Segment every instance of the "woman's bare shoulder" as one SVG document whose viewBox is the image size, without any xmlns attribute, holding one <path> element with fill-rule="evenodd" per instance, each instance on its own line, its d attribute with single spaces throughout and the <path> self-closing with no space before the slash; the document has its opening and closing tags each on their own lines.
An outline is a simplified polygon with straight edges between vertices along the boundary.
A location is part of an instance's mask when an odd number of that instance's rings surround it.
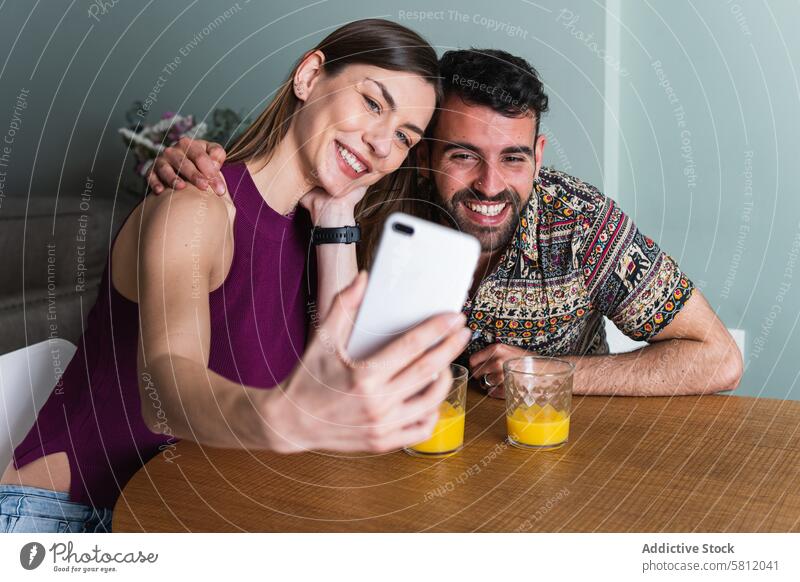
<svg viewBox="0 0 800 582">
<path fill-rule="evenodd" d="M 229 195 L 220 196 L 210 191 L 202 191 L 192 185 L 180 190 L 167 190 L 158 196 L 148 195 L 131 214 L 122 227 L 112 250 L 112 281 L 118 291 L 133 301 L 138 302 L 138 273 L 141 268 L 161 268 L 165 265 L 183 265 L 191 261 L 207 263 L 211 274 L 211 289 L 215 288 L 226 276 L 232 257 L 235 208 Z"/>
<path fill-rule="evenodd" d="M 202 191 L 191 184 L 181 190 L 168 190 L 158 196 L 148 196 L 142 203 L 142 232 L 148 231 L 152 234 L 170 236 L 172 232 L 177 236 L 190 232 L 196 236 L 202 236 L 213 240 L 225 234 L 226 227 L 232 227 L 236 211 L 230 195 L 219 196 L 210 190 Z"/>
</svg>

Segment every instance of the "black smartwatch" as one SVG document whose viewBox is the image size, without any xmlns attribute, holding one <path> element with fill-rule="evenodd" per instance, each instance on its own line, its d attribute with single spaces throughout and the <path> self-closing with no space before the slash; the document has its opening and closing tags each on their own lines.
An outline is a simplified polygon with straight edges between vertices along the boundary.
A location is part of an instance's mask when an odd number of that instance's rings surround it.
<svg viewBox="0 0 800 582">
<path fill-rule="evenodd" d="M 314 227 L 312 231 L 311 242 L 313 245 L 326 244 L 345 244 L 356 243 L 361 240 L 361 234 L 360 227 L 357 223 L 355 226 L 348 226 L 333 228 L 328 228 Z"/>
</svg>

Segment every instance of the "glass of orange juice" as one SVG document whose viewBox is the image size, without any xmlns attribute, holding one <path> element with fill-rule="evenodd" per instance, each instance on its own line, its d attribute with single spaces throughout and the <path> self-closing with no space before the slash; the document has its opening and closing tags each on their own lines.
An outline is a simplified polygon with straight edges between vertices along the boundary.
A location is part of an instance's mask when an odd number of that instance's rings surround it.
<svg viewBox="0 0 800 582">
<path fill-rule="evenodd" d="M 468 371 L 465 367 L 455 364 L 451 364 L 451 370 L 453 378 L 452 388 L 445 401 L 440 404 L 438 420 L 430 438 L 425 441 L 404 449 L 405 452 L 413 456 L 440 458 L 455 454 L 463 448 L 465 423 L 466 397 L 468 377 Z"/>
<path fill-rule="evenodd" d="M 503 366 L 508 442 L 515 447 L 526 449 L 554 449 L 562 446 L 568 442 L 574 365 L 567 361 L 554 358 L 535 356 L 527 356 L 506 361 Z"/>
</svg>

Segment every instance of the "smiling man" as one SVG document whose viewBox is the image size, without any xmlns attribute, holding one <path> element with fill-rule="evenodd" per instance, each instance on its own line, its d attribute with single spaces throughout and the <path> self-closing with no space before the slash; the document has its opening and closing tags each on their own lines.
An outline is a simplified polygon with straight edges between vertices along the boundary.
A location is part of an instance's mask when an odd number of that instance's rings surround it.
<svg viewBox="0 0 800 582">
<path fill-rule="evenodd" d="M 421 200 L 435 203 L 438 221 L 476 236 L 483 250 L 465 309 L 474 338 L 462 358 L 492 396 L 502 397 L 502 362 L 529 354 L 561 357 L 576 364 L 574 390 L 576 394 L 669 395 L 709 393 L 736 388 L 742 373 L 742 357 L 730 334 L 685 273 L 653 240 L 641 233 L 617 204 L 595 187 L 565 173 L 541 166 L 547 138 L 539 133 L 539 122 L 549 103 L 536 70 L 523 59 L 502 51 L 473 49 L 446 52 L 440 62 L 446 98 L 420 149 L 422 185 Z M 175 182 L 175 170 L 197 182 L 216 175 L 212 157 L 221 163 L 225 154 L 219 146 L 198 141 L 169 149 L 149 179 L 152 187 Z M 624 354 L 608 354 L 603 315 L 632 339 L 649 342 L 646 347 Z"/>
</svg>

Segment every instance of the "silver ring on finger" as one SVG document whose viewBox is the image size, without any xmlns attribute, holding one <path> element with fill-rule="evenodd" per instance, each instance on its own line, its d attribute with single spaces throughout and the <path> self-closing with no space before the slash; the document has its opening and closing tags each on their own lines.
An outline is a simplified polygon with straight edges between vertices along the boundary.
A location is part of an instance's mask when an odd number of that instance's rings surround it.
<svg viewBox="0 0 800 582">
<path fill-rule="evenodd" d="M 492 384 L 489 379 L 489 373 L 483 375 L 482 380 L 483 385 L 488 389 L 496 388 L 497 384 Z"/>
</svg>

